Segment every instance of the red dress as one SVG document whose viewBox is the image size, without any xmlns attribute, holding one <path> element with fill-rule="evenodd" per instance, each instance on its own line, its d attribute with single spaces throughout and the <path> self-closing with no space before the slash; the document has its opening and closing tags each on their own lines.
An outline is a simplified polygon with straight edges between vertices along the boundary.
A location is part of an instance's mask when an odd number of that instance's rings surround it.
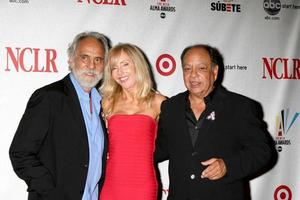
<svg viewBox="0 0 300 200">
<path fill-rule="evenodd" d="M 156 121 L 150 116 L 141 114 L 127 115 L 117 114 L 110 117 L 108 120 L 109 151 L 106 169 L 105 180 L 100 196 L 100 200 L 157 200 L 157 181 L 154 166 L 153 157 L 157 127 Z"/>
</svg>

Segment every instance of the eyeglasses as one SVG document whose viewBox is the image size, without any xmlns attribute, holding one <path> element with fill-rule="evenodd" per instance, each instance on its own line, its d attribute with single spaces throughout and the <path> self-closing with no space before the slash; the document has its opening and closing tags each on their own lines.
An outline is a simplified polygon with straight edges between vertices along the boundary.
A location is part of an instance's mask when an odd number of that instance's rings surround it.
<svg viewBox="0 0 300 200">
<path fill-rule="evenodd" d="M 105 58 L 100 57 L 96 57 L 92 58 L 91 56 L 83 54 L 84 55 L 77 55 L 77 56 L 82 63 L 87 64 L 91 64 L 92 61 L 94 65 L 99 65 L 103 63 L 104 59 Z"/>
</svg>

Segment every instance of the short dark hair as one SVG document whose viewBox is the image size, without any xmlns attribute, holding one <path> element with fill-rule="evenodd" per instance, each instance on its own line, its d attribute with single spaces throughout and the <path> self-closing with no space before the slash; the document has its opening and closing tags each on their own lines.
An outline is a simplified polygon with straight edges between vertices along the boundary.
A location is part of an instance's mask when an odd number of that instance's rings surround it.
<svg viewBox="0 0 300 200">
<path fill-rule="evenodd" d="M 205 44 L 194 44 L 196 45 L 192 45 L 185 48 L 180 56 L 182 65 L 183 65 L 183 59 L 187 52 L 192 49 L 197 48 L 206 50 L 209 55 L 211 62 L 211 66 L 212 68 L 217 65 L 218 65 L 218 76 L 216 81 L 215 84 L 221 84 L 223 80 L 224 76 L 224 62 L 222 54 L 220 53 L 218 49 L 209 45 Z"/>
<path fill-rule="evenodd" d="M 212 63 L 212 67 L 216 66 L 214 65 L 218 65 L 220 64 L 219 61 L 220 54 L 218 50 L 215 48 L 209 45 L 203 44 L 195 44 L 197 45 L 192 45 L 185 48 L 182 53 L 180 59 L 181 57 L 181 62 L 183 65 L 183 59 L 185 55 L 189 50 L 197 48 L 206 50 L 210 57 L 211 63 Z"/>
</svg>

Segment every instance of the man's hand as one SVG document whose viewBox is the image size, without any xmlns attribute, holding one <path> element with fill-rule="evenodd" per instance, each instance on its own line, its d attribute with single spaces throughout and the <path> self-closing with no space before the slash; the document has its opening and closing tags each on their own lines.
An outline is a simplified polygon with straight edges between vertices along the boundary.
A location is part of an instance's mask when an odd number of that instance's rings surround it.
<svg viewBox="0 0 300 200">
<path fill-rule="evenodd" d="M 208 167 L 202 172 L 201 177 L 202 178 L 207 178 L 210 180 L 216 180 L 221 178 L 226 174 L 227 170 L 224 162 L 223 159 L 213 158 L 210 159 L 202 162 L 200 163 L 203 165 Z"/>
</svg>

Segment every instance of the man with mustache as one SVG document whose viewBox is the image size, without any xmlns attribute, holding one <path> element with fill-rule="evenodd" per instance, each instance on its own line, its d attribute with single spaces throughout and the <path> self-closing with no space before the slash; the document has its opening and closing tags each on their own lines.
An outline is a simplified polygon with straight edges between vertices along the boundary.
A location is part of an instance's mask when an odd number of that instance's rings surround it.
<svg viewBox="0 0 300 200">
<path fill-rule="evenodd" d="M 35 91 L 29 100 L 24 114 L 21 120 L 11 145 L 9 152 L 12 164 L 15 171 L 18 176 L 25 181 L 28 186 L 28 200 L 98 200 L 106 157 L 106 133 L 105 126 L 100 115 L 100 103 L 101 97 L 95 87 L 102 77 L 106 56 L 108 49 L 108 42 L 105 36 L 97 32 L 84 32 L 77 35 L 67 50 L 69 59 L 68 62 L 71 73 L 61 80 L 43 87 Z"/>
<path fill-rule="evenodd" d="M 258 175 L 267 169 L 276 157 L 276 153 L 273 143 L 262 118 L 262 112 L 259 103 L 247 97 L 226 90 L 221 84 L 221 77 L 224 66 L 222 56 L 218 50 L 208 45 L 197 44 L 185 48 L 181 55 L 181 59 L 184 83 L 187 90 L 172 97 L 162 103 L 157 136 L 155 157 L 157 161 L 169 160 L 169 178 L 170 182 L 168 200 L 236 200 L 249 199 L 249 195 L 246 187 L 250 178 Z"/>
</svg>

